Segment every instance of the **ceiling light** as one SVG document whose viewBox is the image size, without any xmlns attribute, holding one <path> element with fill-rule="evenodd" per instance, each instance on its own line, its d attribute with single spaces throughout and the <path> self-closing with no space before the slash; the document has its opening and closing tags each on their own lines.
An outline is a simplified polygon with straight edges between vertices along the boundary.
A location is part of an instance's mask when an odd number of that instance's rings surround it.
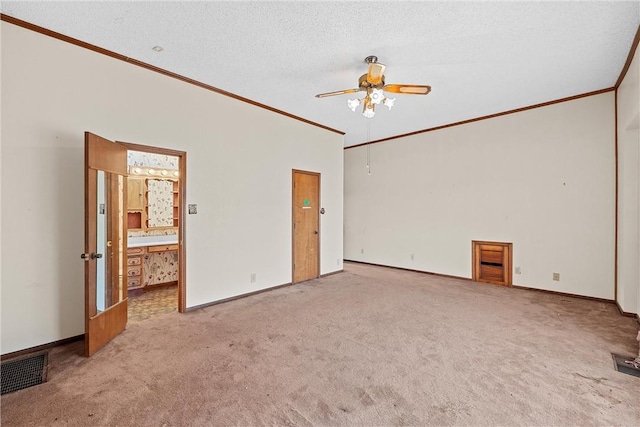
<svg viewBox="0 0 640 427">
<path fill-rule="evenodd" d="M 369 89 L 364 99 L 348 99 L 347 102 L 348 108 L 355 112 L 357 107 L 363 104 L 363 115 L 367 118 L 371 118 L 375 116 L 375 104 L 384 104 L 390 110 L 394 105 L 396 98 L 386 98 L 382 89 Z"/>
<path fill-rule="evenodd" d="M 347 102 L 348 106 L 351 110 L 355 112 L 356 108 L 360 105 L 360 100 L 358 99 L 349 99 Z"/>
<path fill-rule="evenodd" d="M 364 104 L 363 111 L 363 115 L 368 118 L 374 117 L 375 113 L 375 105 L 384 104 L 389 110 L 394 106 L 395 98 L 386 98 L 384 92 L 420 95 L 425 95 L 431 92 L 431 86 L 425 85 L 386 84 L 384 73 L 386 66 L 378 62 L 378 58 L 374 55 L 365 57 L 365 61 L 368 65 L 368 69 L 367 73 L 360 76 L 357 88 L 317 94 L 316 97 L 321 98 L 338 95 L 354 93 L 363 91 L 367 93 L 363 99 L 348 99 L 347 104 L 348 108 L 355 112 L 357 107 L 362 103 Z"/>
<path fill-rule="evenodd" d="M 371 101 L 369 97 L 369 95 L 366 96 L 364 100 L 365 101 L 364 103 L 363 114 L 366 118 L 370 118 L 374 117 L 375 113 L 375 106 Z"/>
<path fill-rule="evenodd" d="M 373 89 L 369 95 L 370 101 L 374 104 L 378 104 L 382 102 L 384 98 L 383 90 L 379 89 Z"/>
<path fill-rule="evenodd" d="M 392 108 L 396 99 L 397 98 L 386 98 L 383 100 L 383 104 L 387 106 L 389 110 Z"/>
<path fill-rule="evenodd" d="M 161 52 L 165 49 L 163 47 L 159 46 L 154 46 L 152 49 L 153 51 L 157 52 Z"/>
</svg>

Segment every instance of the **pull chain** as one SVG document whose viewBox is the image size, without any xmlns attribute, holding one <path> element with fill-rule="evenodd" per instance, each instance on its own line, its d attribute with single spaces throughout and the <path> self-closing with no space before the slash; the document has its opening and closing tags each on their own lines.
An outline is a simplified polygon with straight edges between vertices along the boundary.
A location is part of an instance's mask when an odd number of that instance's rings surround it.
<svg viewBox="0 0 640 427">
<path fill-rule="evenodd" d="M 367 148 L 367 159 L 366 166 L 368 170 L 367 175 L 371 175 L 370 151 L 370 148 L 371 144 L 369 144 L 371 140 L 370 137 L 370 125 L 371 121 L 368 119 L 366 120 L 367 126 L 367 143 L 368 141 Z"/>
</svg>

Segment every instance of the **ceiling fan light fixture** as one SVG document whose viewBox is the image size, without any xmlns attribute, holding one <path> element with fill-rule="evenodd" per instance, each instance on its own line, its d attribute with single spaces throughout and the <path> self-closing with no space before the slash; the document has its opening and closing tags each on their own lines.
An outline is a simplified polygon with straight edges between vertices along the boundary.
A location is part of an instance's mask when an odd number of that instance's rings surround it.
<svg viewBox="0 0 640 427">
<path fill-rule="evenodd" d="M 382 90 L 380 89 L 372 89 L 371 93 L 368 95 L 371 101 L 371 103 L 376 104 L 380 104 L 384 99 L 384 95 Z"/>
<path fill-rule="evenodd" d="M 373 108 L 366 108 L 363 113 L 364 117 L 369 118 L 373 118 L 375 114 L 375 112 Z"/>
<path fill-rule="evenodd" d="M 366 92 L 364 99 L 351 99 L 347 100 L 348 108 L 355 112 L 359 105 L 363 103 L 363 115 L 367 118 L 371 118 L 375 116 L 375 104 L 384 104 L 390 110 L 394 105 L 396 98 L 387 98 L 384 93 L 396 93 L 418 95 L 425 95 L 431 92 L 431 86 L 425 85 L 386 84 L 384 74 L 386 67 L 384 64 L 378 63 L 378 58 L 372 55 L 365 58 L 365 62 L 369 64 L 367 73 L 361 75 L 358 81 L 358 88 L 337 91 L 317 94 L 316 97 L 321 98 L 338 95 L 360 92 Z"/>
<path fill-rule="evenodd" d="M 347 100 L 347 104 L 350 109 L 355 112 L 356 108 L 361 104 L 360 99 L 356 99 L 349 99 Z"/>
<path fill-rule="evenodd" d="M 364 101 L 363 115 L 367 118 L 373 118 L 375 114 L 375 106 L 374 104 L 370 102 L 370 100 L 369 96 L 367 96 Z"/>
</svg>

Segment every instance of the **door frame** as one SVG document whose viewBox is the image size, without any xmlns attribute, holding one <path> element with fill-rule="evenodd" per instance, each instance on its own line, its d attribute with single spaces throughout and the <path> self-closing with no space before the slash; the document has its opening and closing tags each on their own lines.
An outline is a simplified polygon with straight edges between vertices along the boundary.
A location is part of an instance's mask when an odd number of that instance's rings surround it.
<svg viewBox="0 0 640 427">
<path fill-rule="evenodd" d="M 179 218 L 178 225 L 178 313 L 186 313 L 186 224 L 185 226 L 186 208 L 185 202 L 186 198 L 186 171 L 187 153 L 183 151 L 158 147 L 149 146 L 140 144 L 120 141 L 115 141 L 124 146 L 127 150 L 134 151 L 173 156 L 179 158 L 178 201 Z M 127 255 L 125 254 L 125 260 Z"/>
<path fill-rule="evenodd" d="M 318 195 L 317 193 L 318 203 L 317 230 L 318 230 L 317 253 L 318 274 L 316 278 L 320 277 L 321 273 L 321 224 L 320 217 L 321 195 L 321 173 L 296 169 L 292 169 L 291 182 L 291 208 L 292 216 L 291 220 L 292 240 L 292 250 L 291 273 L 291 284 L 303 282 L 295 282 L 295 270 L 294 266 L 295 262 L 295 204 L 295 177 L 296 173 L 317 176 L 318 180 Z"/>
</svg>

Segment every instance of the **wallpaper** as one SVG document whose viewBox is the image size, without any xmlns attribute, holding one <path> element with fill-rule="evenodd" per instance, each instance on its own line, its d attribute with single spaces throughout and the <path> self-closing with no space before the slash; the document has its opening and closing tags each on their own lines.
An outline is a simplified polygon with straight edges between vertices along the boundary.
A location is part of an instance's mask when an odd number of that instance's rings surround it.
<svg viewBox="0 0 640 427">
<path fill-rule="evenodd" d="M 178 162 L 179 158 L 174 156 L 162 155 L 151 153 L 132 151 L 128 151 L 128 166 L 140 166 L 153 167 L 176 170 L 178 169 Z"/>
<path fill-rule="evenodd" d="M 168 228 L 153 230 L 146 230 L 148 231 L 140 230 L 128 230 L 128 237 L 140 237 L 155 236 L 176 235 L 178 234 L 178 230 L 176 226 L 175 228 Z"/>
<path fill-rule="evenodd" d="M 173 184 L 171 181 L 159 180 L 153 180 L 151 179 L 147 181 L 148 189 L 148 227 L 173 227 Z"/>
<path fill-rule="evenodd" d="M 144 264 L 143 267 L 143 286 L 151 285 L 175 281 L 178 280 L 178 251 L 168 251 L 164 252 L 151 253 L 144 255 L 143 260 Z"/>
</svg>

